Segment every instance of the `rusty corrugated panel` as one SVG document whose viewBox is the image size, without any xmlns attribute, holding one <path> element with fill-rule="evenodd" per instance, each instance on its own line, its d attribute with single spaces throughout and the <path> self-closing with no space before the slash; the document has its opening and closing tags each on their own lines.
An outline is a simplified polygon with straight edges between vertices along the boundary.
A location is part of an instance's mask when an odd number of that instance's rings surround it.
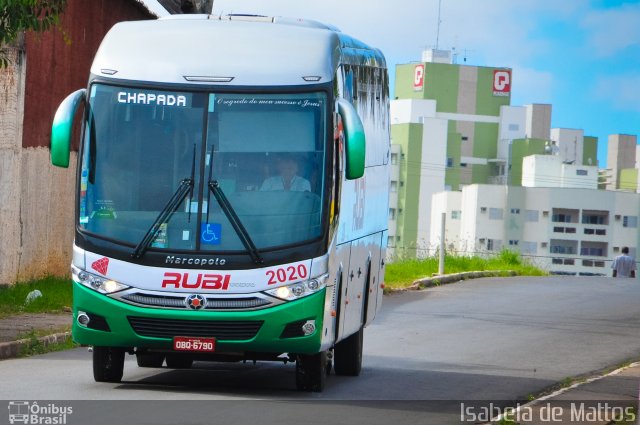
<svg viewBox="0 0 640 425">
<path fill-rule="evenodd" d="M 61 24 L 62 30 L 54 29 L 42 34 L 27 33 L 25 43 L 27 69 L 26 74 L 23 133 L 22 147 L 49 146 L 51 124 L 53 116 L 60 102 L 72 91 L 87 86 L 90 66 L 101 41 L 108 30 L 117 22 L 129 20 L 156 19 L 150 12 L 135 0 L 69 0 L 67 8 L 62 17 Z M 76 135 L 74 150 L 77 150 L 78 139 Z"/>
</svg>

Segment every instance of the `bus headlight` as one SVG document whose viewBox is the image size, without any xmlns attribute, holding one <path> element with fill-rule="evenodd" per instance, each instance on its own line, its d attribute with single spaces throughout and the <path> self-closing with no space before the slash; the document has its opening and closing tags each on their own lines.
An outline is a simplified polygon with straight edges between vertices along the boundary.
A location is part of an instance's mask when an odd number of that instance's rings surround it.
<svg viewBox="0 0 640 425">
<path fill-rule="evenodd" d="M 79 283 L 85 286 L 104 294 L 109 294 L 129 288 L 130 287 L 113 280 L 95 275 L 72 265 L 71 270 L 73 279 Z"/>
<path fill-rule="evenodd" d="M 328 276 L 328 274 L 325 274 L 316 278 L 283 286 L 265 291 L 268 294 L 284 300 L 291 301 L 310 295 L 319 291 L 325 287 Z"/>
</svg>

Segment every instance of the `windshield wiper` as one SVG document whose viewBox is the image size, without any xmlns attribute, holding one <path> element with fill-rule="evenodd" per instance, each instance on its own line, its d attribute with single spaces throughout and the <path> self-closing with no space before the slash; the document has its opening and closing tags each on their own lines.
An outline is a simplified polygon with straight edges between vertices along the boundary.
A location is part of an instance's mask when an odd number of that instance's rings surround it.
<svg viewBox="0 0 640 425">
<path fill-rule="evenodd" d="M 192 190 L 194 185 L 193 179 L 183 179 L 180 183 L 179 187 L 157 217 L 152 226 L 148 229 L 143 238 L 138 244 L 133 252 L 132 251 L 131 257 L 137 259 L 143 256 L 152 240 L 155 238 L 162 224 L 168 219 L 170 215 L 174 213 L 182 202 Z"/>
<path fill-rule="evenodd" d="M 212 170 L 213 156 L 212 154 L 210 160 L 208 188 L 212 192 L 218 203 L 240 239 L 242 243 L 254 262 L 255 264 L 263 264 L 263 259 L 245 227 L 244 227 L 232 206 L 224 193 L 217 180 L 212 180 Z"/>
<path fill-rule="evenodd" d="M 160 212 L 151 226 L 147 231 L 132 253 L 130 257 L 137 259 L 142 257 L 146 251 L 149 245 L 156 236 L 162 224 L 167 221 L 172 214 L 176 211 L 185 198 L 189 195 L 188 211 L 189 211 L 188 219 L 190 222 L 191 208 L 191 200 L 193 196 L 195 165 L 195 144 L 192 163 L 191 177 L 183 179 L 180 183 L 179 186 L 171 198 Z"/>
<path fill-rule="evenodd" d="M 214 195 L 224 213 L 230 222 L 242 243 L 250 255 L 255 264 L 260 264 L 264 262 L 258 250 L 246 229 L 242 224 L 238 216 L 226 197 L 217 180 L 210 180 L 208 184 L 209 189 Z"/>
</svg>

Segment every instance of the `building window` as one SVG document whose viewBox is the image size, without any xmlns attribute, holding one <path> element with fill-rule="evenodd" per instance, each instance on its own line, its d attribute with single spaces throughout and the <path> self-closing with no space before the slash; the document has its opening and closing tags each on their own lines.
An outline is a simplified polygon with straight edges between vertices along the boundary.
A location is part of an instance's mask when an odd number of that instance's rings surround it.
<svg viewBox="0 0 640 425">
<path fill-rule="evenodd" d="M 490 208 L 489 211 L 489 219 L 492 220 L 502 220 L 503 218 L 503 209 L 499 208 Z"/>
<path fill-rule="evenodd" d="M 580 169 L 576 170 L 576 175 L 581 176 L 586 176 L 588 175 L 588 171 L 586 170 L 585 170 Z"/>
<path fill-rule="evenodd" d="M 393 165 L 397 165 L 398 161 L 398 157 L 397 153 L 392 153 L 391 156 L 391 164 Z"/>
<path fill-rule="evenodd" d="M 571 222 L 571 220 L 572 216 L 569 214 L 553 214 L 552 217 L 552 222 L 567 222 L 567 223 Z"/>
<path fill-rule="evenodd" d="M 511 208 L 510 212 L 512 213 L 510 214 L 520 214 L 520 209 L 518 208 Z"/>
<path fill-rule="evenodd" d="M 512 246 L 518 246 L 519 241 L 517 240 L 509 240 L 509 245 Z"/>
<path fill-rule="evenodd" d="M 525 213 L 525 221 L 530 222 L 538 222 L 539 220 L 539 211 L 537 210 L 526 210 Z"/>
<path fill-rule="evenodd" d="M 502 247 L 502 242 L 501 240 L 493 239 L 488 239 L 487 242 L 487 250 L 490 251 L 500 251 Z"/>
<path fill-rule="evenodd" d="M 623 219 L 623 227 L 636 228 L 637 228 L 638 217 L 636 216 L 624 216 Z"/>
<path fill-rule="evenodd" d="M 563 245 L 551 245 L 550 250 L 551 253 L 570 254 L 574 254 L 575 252 L 574 248 L 573 246 Z"/>
<path fill-rule="evenodd" d="M 462 168 L 466 168 L 467 167 L 467 163 L 460 163 L 460 167 Z"/>
<path fill-rule="evenodd" d="M 390 191 L 393 192 L 397 192 L 397 181 L 391 181 L 390 184 Z"/>
<path fill-rule="evenodd" d="M 389 219 L 391 220 L 395 220 L 396 216 L 396 210 L 393 208 L 389 208 Z"/>
<path fill-rule="evenodd" d="M 582 218 L 582 223 L 585 224 L 594 224 L 603 225 L 607 224 L 606 221 L 606 217 L 602 215 L 588 215 L 584 214 Z"/>
<path fill-rule="evenodd" d="M 468 137 L 466 136 L 462 136 L 461 139 L 463 141 L 468 141 Z"/>
<path fill-rule="evenodd" d="M 447 158 L 447 160 L 446 164 L 447 168 L 452 168 L 454 164 L 454 159 L 452 157 L 448 157 L 450 158 Z"/>
<path fill-rule="evenodd" d="M 461 215 L 461 211 L 459 210 L 452 210 L 451 213 L 451 219 L 458 220 L 460 219 Z"/>
<path fill-rule="evenodd" d="M 603 250 L 602 248 L 592 247 L 582 247 L 580 251 L 580 255 L 589 256 L 604 256 Z"/>
</svg>

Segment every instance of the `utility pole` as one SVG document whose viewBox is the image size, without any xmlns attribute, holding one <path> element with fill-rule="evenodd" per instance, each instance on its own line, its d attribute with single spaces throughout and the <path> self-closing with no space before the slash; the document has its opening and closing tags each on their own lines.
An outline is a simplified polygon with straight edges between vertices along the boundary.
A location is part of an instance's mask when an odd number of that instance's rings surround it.
<svg viewBox="0 0 640 425">
<path fill-rule="evenodd" d="M 445 270 L 445 238 L 446 216 L 446 212 L 443 212 L 441 215 L 440 241 L 439 254 L 439 262 L 438 275 L 443 275 Z"/>
</svg>

